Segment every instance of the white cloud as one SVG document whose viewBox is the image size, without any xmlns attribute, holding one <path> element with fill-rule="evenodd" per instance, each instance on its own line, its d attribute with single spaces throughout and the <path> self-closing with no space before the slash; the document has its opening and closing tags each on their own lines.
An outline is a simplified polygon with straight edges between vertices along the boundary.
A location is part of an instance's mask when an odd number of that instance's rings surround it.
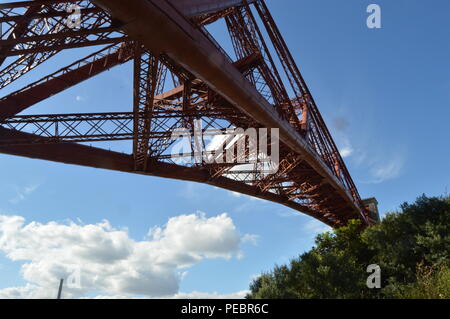
<svg viewBox="0 0 450 319">
<path fill-rule="evenodd" d="M 345 158 L 351 156 L 354 152 L 354 150 L 352 146 L 348 137 L 342 133 L 340 139 L 340 143 L 339 151 L 342 157 Z"/>
<path fill-rule="evenodd" d="M 36 191 L 39 187 L 39 185 L 29 185 L 24 187 L 18 188 L 16 190 L 16 196 L 8 201 L 12 204 L 17 204 L 22 201 L 25 200 L 28 195 L 30 195 Z"/>
<path fill-rule="evenodd" d="M 207 258 L 223 258 L 227 259 L 241 256 L 240 245 L 243 241 L 253 237 L 249 235 L 240 236 L 231 218 L 226 214 L 208 218 L 202 213 L 172 217 L 164 227 L 154 227 L 150 232 L 150 238 L 143 241 L 136 241 L 129 237 L 126 229 L 115 229 L 107 220 L 97 224 L 81 225 L 74 223 L 63 224 L 52 222 L 45 224 L 34 222 L 26 224 L 24 218 L 19 216 L 0 216 L 0 249 L 10 260 L 24 262 L 21 268 L 21 276 L 28 282 L 26 286 L 8 288 L 0 290 L 0 298 L 54 298 L 60 278 L 66 278 L 72 274 L 74 265 L 80 267 L 80 287 L 64 287 L 65 298 L 81 297 L 97 292 L 102 295 L 155 297 L 176 296 L 179 292 L 179 283 L 186 269 Z"/>
<path fill-rule="evenodd" d="M 284 211 L 279 211 L 277 214 L 281 217 L 293 217 L 304 216 L 303 214 L 297 211 L 293 210 L 282 210 Z"/>
<path fill-rule="evenodd" d="M 318 220 L 313 219 L 305 224 L 303 227 L 305 232 L 310 235 L 317 235 L 322 233 L 327 232 L 332 230 L 332 228 L 323 223 Z"/>
<path fill-rule="evenodd" d="M 404 165 L 406 156 L 405 155 L 405 150 L 401 147 L 395 150 L 395 153 L 375 146 L 363 148 L 359 147 L 354 149 L 347 136 L 341 135 L 339 142 L 340 147 L 339 150 L 342 157 L 347 158 L 351 157 L 352 162 L 359 167 L 363 167 L 368 176 L 367 180 L 363 180 L 362 183 L 371 184 L 378 184 L 398 177 L 402 172 Z"/>
<path fill-rule="evenodd" d="M 230 191 L 228 192 L 232 195 L 231 196 L 238 198 L 242 197 L 244 195 L 242 194 L 234 191 Z"/>
<path fill-rule="evenodd" d="M 259 238 L 259 236 L 257 235 L 251 234 L 247 234 L 242 237 L 242 242 L 245 243 L 249 243 L 255 246 L 257 246 Z"/>
<path fill-rule="evenodd" d="M 372 170 L 374 177 L 379 181 L 377 182 L 381 182 L 397 177 L 400 173 L 402 169 L 403 165 L 403 160 L 395 159 L 394 159 L 389 162 L 388 162 L 383 165 L 376 167 Z"/>
<path fill-rule="evenodd" d="M 228 191 L 228 192 L 232 197 L 246 199 L 246 200 L 248 199 L 252 201 L 260 201 L 264 202 L 264 200 L 260 198 L 244 194 L 233 191 Z"/>
<path fill-rule="evenodd" d="M 261 274 L 252 274 L 250 277 L 252 281 L 257 279 L 261 277 Z"/>
<path fill-rule="evenodd" d="M 369 184 L 378 184 L 398 177 L 402 173 L 405 162 L 405 157 L 402 153 L 398 153 L 393 157 L 387 160 L 378 161 L 374 162 L 371 166 L 370 172 L 372 179 L 368 181 L 364 181 L 364 183 Z"/>
<path fill-rule="evenodd" d="M 348 147 L 344 147 L 340 149 L 340 153 L 343 158 L 345 158 L 351 156 L 353 153 L 353 148 L 352 150 L 351 146 L 346 146 Z"/>
<path fill-rule="evenodd" d="M 50 296 L 44 294 L 42 289 L 34 285 L 28 284 L 26 286 L 20 287 L 14 287 L 2 289 L 0 291 L 0 299 L 32 299 L 49 298 Z M 56 289 L 51 297 L 56 298 Z"/>
</svg>

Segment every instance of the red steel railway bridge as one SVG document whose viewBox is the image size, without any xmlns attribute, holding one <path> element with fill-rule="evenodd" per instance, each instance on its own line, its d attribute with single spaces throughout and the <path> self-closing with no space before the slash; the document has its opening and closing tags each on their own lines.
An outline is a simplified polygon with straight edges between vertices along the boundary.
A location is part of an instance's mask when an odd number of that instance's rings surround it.
<svg viewBox="0 0 450 319">
<path fill-rule="evenodd" d="M 370 210 L 365 206 L 294 59 L 264 0 L 35 0 L 0 4 L 0 92 L 5 90 L 44 63 L 50 68 L 56 65 L 52 59 L 70 49 L 83 48 L 91 50 L 90 54 L 68 65 L 55 67 L 55 72 L 0 98 L 0 153 L 97 168 L 203 183 L 281 204 L 311 216 L 333 227 L 343 226 L 349 219 L 361 219 L 364 226 L 376 222 Z M 221 132 L 230 128 L 279 128 L 279 168 L 275 174 L 263 174 L 260 162 L 244 166 L 237 163 L 210 163 L 202 160 L 189 164 L 177 164 L 169 154 L 174 142 L 170 135 L 178 128 L 192 129 L 199 120 L 203 129 Z M 26 115 L 26 110 L 67 89 L 125 63 L 133 64 L 129 75 L 134 87 L 134 101 L 121 112 Z M 220 21 L 234 52 L 227 52 L 207 30 L 208 25 Z M 130 141 L 130 154 L 108 150 L 92 143 L 122 141 Z"/>
</svg>

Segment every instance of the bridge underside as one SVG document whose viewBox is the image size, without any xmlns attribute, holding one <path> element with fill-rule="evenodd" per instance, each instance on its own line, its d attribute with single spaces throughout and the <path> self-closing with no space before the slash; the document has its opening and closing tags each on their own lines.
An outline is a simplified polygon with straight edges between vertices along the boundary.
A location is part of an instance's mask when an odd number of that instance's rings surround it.
<svg viewBox="0 0 450 319">
<path fill-rule="evenodd" d="M 105 0 L 87 1 L 37 0 L 0 5 L 0 21 L 8 27 L 2 31 L 0 46 L 0 89 L 7 87 L 53 57 L 69 49 L 84 47 L 98 47 L 95 52 L 67 66 L 0 99 L 0 153 L 91 167 L 204 183 L 278 203 L 312 216 L 333 227 L 344 225 L 349 219 L 360 218 L 366 225 L 372 223 L 352 180 L 310 93 L 264 1 L 214 0 Z M 250 162 L 253 154 L 245 153 L 248 164 L 210 162 L 203 160 L 178 165 L 171 155 L 175 141 L 170 138 L 178 128 L 194 132 L 199 122 L 204 131 L 225 132 L 232 128 L 278 128 L 280 133 L 280 168 L 273 174 L 264 173 L 265 162 Z M 29 115 L 17 115 L 48 98 L 125 62 L 133 63 L 134 105 L 123 112 L 117 112 Z M 234 50 L 233 54 L 226 53 L 208 32 L 205 26 L 218 20 L 224 20 Z M 79 143 L 108 142 L 130 140 L 131 154 L 123 154 Z M 67 5 L 78 5 L 79 25 L 70 27 L 71 17 L 67 11 Z M 200 143 L 191 135 L 190 145 L 211 145 L 205 136 Z M 232 142 L 249 144 L 249 137 L 244 135 Z M 195 156 L 195 151 L 179 155 L 188 158 Z"/>
</svg>

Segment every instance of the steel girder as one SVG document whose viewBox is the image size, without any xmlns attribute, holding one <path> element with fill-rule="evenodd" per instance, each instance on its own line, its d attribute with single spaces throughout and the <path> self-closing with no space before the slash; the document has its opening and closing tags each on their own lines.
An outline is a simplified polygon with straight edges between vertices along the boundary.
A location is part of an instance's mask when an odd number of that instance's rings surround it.
<svg viewBox="0 0 450 319">
<path fill-rule="evenodd" d="M 126 62 L 130 60 L 134 57 L 133 48 L 130 43 L 123 43 L 115 45 L 108 46 L 55 72 L 12 93 L 0 99 L 0 120 L 14 116 L 31 106 L 36 104 L 50 97 L 103 72 L 108 70 L 113 67 Z"/>
<path fill-rule="evenodd" d="M 49 1 L 37 0 L 0 5 L 1 40 L 0 65 L 9 57 L 17 57 L 0 71 L 0 89 L 5 87 L 57 54 L 60 50 L 89 46 L 111 43 L 118 43 L 124 41 L 127 36 L 116 26 L 110 16 L 87 0 L 71 1 Z M 68 5 L 75 5 L 80 8 L 79 23 L 76 27 L 67 22 L 71 15 Z"/>
<path fill-rule="evenodd" d="M 176 8 L 182 12 L 185 17 L 190 18 L 195 18 L 211 14 L 215 14 L 231 8 L 242 6 L 247 3 L 249 4 L 254 2 L 254 0 L 196 0 L 169 0 Z"/>
<path fill-rule="evenodd" d="M 52 161 L 75 165 L 112 170 L 130 173 L 135 173 L 159 177 L 175 179 L 208 184 L 214 186 L 270 201 L 276 202 L 309 215 L 322 221 L 325 223 L 334 227 L 341 224 L 339 221 L 333 222 L 315 211 L 310 207 L 288 200 L 282 196 L 266 191 L 262 192 L 260 189 L 226 177 L 213 177 L 210 170 L 206 168 L 189 167 L 185 167 L 169 163 L 159 162 L 152 162 L 150 166 L 144 171 L 136 171 L 133 156 L 125 154 L 88 146 L 72 143 L 64 143 L 56 144 L 51 142 L 47 142 L 42 144 L 11 144 L 7 141 L 14 140 L 32 140 L 35 138 L 30 134 L 7 129 L 0 127 L 0 152 L 4 154 L 23 156 L 30 158 Z"/>
<path fill-rule="evenodd" d="M 279 203 L 308 214 L 333 227 L 342 225 L 352 218 L 361 218 L 366 225 L 370 223 L 357 191 L 303 79 L 264 1 L 169 0 L 100 0 L 92 1 L 37 0 L 37 1 L 0 5 L 0 21 L 7 23 L 9 30 L 1 39 L 0 64 L 21 55 L 0 72 L 0 88 L 10 84 L 64 49 L 108 43 L 113 44 L 1 99 L 0 105 L 0 152 L 4 153 L 67 163 L 205 183 Z M 233 127 L 250 128 L 280 128 L 281 138 L 279 171 L 271 175 L 260 173 L 264 163 L 241 165 L 200 161 L 192 164 L 176 165 L 169 151 L 172 144 L 171 133 L 180 128 L 195 129 L 196 121 L 201 123 L 203 130 L 222 133 Z M 115 66 L 134 59 L 134 112 L 37 115 L 16 115 L 29 107 Z M 226 20 L 236 57 L 234 62 L 203 26 L 221 18 Z M 73 143 L 117 140 L 133 140 L 132 156 Z M 71 3 L 81 7 L 82 22 L 79 28 L 68 30 L 62 22 L 69 17 L 65 8 Z M 285 84 L 277 67 L 277 58 L 288 80 Z M 194 151 L 179 155 L 183 157 L 195 157 Z M 295 93 L 294 99 L 289 97 L 287 86 Z M 40 26 L 46 23 L 52 27 L 45 29 Z M 253 155 L 247 152 L 244 156 L 248 159 Z M 171 79 L 174 86 L 166 88 Z M 198 143 L 191 137 L 191 145 Z M 274 49 L 269 49 L 268 40 Z"/>
</svg>

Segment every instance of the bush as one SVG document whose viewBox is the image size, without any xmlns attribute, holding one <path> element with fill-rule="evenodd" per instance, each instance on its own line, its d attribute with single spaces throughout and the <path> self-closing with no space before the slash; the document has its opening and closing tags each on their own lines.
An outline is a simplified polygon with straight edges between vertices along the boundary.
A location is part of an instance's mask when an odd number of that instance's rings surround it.
<svg viewBox="0 0 450 319">
<path fill-rule="evenodd" d="M 417 282 L 399 287 L 391 291 L 391 296 L 394 298 L 409 299 L 450 299 L 450 269 L 447 265 L 431 266 L 425 266 L 422 264 L 418 266 L 417 275 Z"/>
<path fill-rule="evenodd" d="M 264 274 L 251 284 L 249 298 L 367 298 L 448 298 L 448 281 L 450 236 L 449 232 L 450 220 L 450 198 L 429 198 L 424 195 L 413 204 L 402 204 L 402 212 L 388 214 L 381 223 L 368 228 L 361 232 L 360 221 L 350 221 L 347 226 L 319 235 L 316 239 L 315 246 L 308 252 L 292 260 L 289 265 L 277 266 L 270 272 Z M 378 264 L 382 269 L 382 289 L 368 289 L 366 285 L 367 276 L 366 269 L 369 264 Z"/>
</svg>

